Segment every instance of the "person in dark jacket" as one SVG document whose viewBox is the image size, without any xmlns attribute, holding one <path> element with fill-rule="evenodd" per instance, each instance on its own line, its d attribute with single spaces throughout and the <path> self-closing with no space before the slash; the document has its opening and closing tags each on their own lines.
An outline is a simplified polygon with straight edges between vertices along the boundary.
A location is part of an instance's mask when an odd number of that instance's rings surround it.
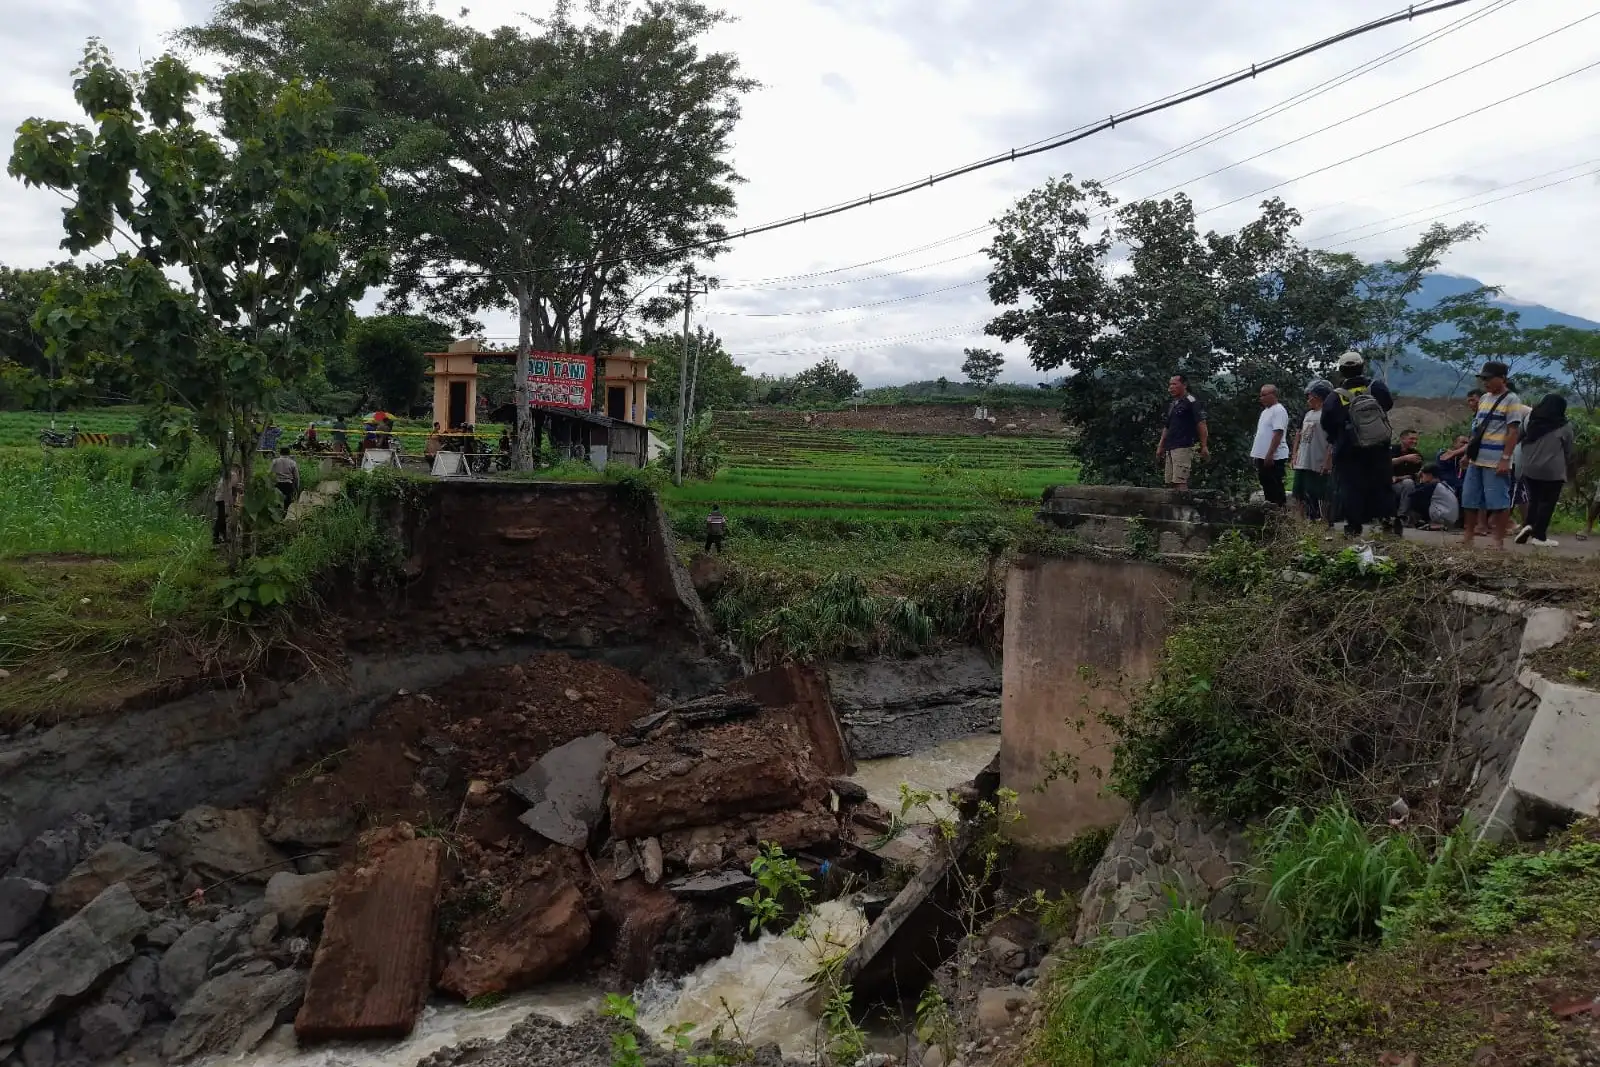
<svg viewBox="0 0 1600 1067">
<path fill-rule="evenodd" d="M 1361 448 L 1357 445 L 1343 393 L 1368 391 L 1386 413 L 1394 407 L 1393 397 L 1386 383 L 1367 378 L 1364 357 L 1352 350 L 1340 358 L 1337 365 L 1341 386 L 1323 403 L 1321 425 L 1331 445 L 1336 493 L 1347 537 L 1359 537 L 1366 524 L 1386 524 L 1393 521 L 1396 500 L 1393 489 L 1391 453 L 1388 442 Z"/>
</svg>

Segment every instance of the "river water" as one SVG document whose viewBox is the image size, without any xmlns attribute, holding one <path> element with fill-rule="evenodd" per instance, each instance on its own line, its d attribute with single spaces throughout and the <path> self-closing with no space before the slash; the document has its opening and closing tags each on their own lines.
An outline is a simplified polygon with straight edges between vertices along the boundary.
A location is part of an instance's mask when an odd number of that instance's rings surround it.
<svg viewBox="0 0 1600 1067">
<path fill-rule="evenodd" d="M 708 1037 L 720 1025 L 725 1036 L 756 1045 L 777 1042 L 788 1056 L 806 1057 L 815 1049 L 822 1032 L 806 1005 L 807 979 L 826 957 L 848 951 L 866 931 L 864 916 L 845 898 L 820 905 L 801 937 L 767 934 L 675 981 L 651 981 L 636 992 L 641 1027 L 660 1038 L 672 1024 L 694 1023 L 693 1037 Z M 430 1003 L 410 1038 L 392 1043 L 368 1042 L 297 1050 L 288 1027 L 281 1028 L 266 1045 L 245 1057 L 215 1062 L 248 1064 L 252 1067 L 412 1067 L 418 1060 L 443 1047 L 477 1039 L 497 1040 L 531 1013 L 565 1023 L 581 1017 L 603 999 L 599 989 L 551 984 L 515 995 L 488 1009 L 472 1009 L 455 1002 Z M 944 790 L 969 781 L 988 764 L 998 750 L 999 736 L 987 734 L 952 740 L 915 755 L 862 762 L 854 778 L 875 802 L 898 813 L 901 785 L 942 794 Z M 923 810 L 908 814 L 909 821 L 933 819 L 933 814 Z M 948 807 L 937 801 L 932 807 L 942 817 L 950 814 Z"/>
</svg>

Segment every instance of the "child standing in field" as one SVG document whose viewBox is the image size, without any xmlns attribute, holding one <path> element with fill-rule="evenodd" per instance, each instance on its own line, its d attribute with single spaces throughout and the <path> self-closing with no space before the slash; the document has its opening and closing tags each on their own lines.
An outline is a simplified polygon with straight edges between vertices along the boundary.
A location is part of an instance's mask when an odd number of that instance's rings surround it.
<svg viewBox="0 0 1600 1067">
<path fill-rule="evenodd" d="M 709 554 L 714 551 L 719 554 L 725 537 L 726 521 L 718 505 L 714 504 L 707 518 L 705 545 L 704 551 Z"/>
</svg>

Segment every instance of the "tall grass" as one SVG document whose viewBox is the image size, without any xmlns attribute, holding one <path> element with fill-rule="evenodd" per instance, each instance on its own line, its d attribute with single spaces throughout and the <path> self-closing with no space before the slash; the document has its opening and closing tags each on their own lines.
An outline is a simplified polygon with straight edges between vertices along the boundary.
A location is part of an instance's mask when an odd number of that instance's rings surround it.
<svg viewBox="0 0 1600 1067">
<path fill-rule="evenodd" d="M 1268 1025 L 1263 978 L 1253 962 L 1228 935 L 1207 924 L 1196 908 L 1175 906 L 1149 926 L 1126 937 L 1099 940 L 1071 963 L 1069 972 L 1052 983 L 1039 1050 L 1043 1061 L 1059 1067 L 1146 1067 L 1163 1062 L 1177 1048 L 1203 1042 L 1223 1046 L 1216 1050 L 1220 1056 L 1236 1036 L 1240 1041 Z"/>
<path fill-rule="evenodd" d="M 144 472 L 139 453 L 119 454 L 98 450 L 75 450 L 0 464 L 0 559 L 33 554 L 80 554 L 126 559 L 179 551 L 205 542 L 208 526 L 177 479 L 157 488 L 138 485 Z"/>
</svg>

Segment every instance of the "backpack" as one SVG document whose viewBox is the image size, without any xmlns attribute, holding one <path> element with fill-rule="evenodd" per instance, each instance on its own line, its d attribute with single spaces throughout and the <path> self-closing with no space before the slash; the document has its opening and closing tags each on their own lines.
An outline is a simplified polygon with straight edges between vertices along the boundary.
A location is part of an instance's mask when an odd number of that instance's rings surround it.
<svg viewBox="0 0 1600 1067">
<path fill-rule="evenodd" d="M 1377 399 L 1364 388 L 1359 387 L 1355 389 L 1338 389 L 1338 394 L 1346 407 L 1353 438 L 1356 445 L 1364 448 L 1390 444 L 1393 435 L 1388 416 Z"/>
</svg>

